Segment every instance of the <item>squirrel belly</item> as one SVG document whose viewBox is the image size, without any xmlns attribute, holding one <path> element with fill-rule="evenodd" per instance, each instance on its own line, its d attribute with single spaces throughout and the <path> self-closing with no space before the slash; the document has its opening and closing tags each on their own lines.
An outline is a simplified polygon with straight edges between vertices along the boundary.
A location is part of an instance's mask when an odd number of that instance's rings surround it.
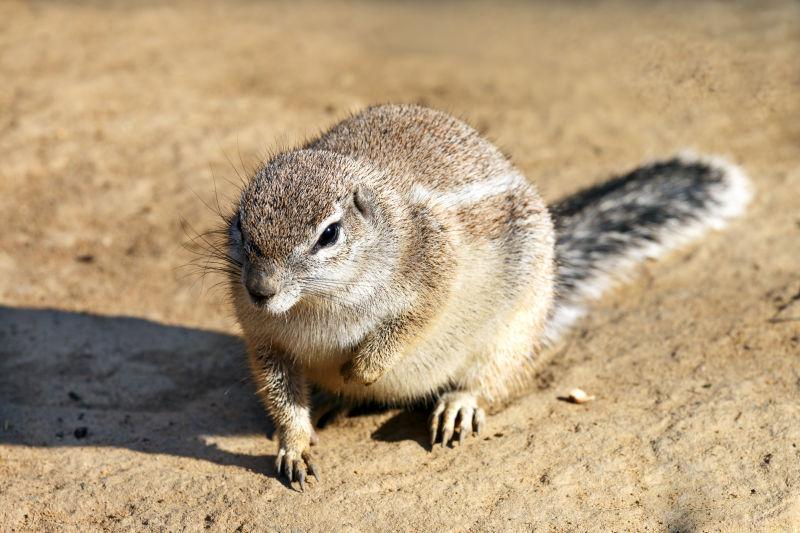
<svg viewBox="0 0 800 533">
<path fill-rule="evenodd" d="M 528 250 L 531 258 L 510 265 L 507 256 L 490 243 L 477 240 L 470 243 L 461 241 L 469 236 L 463 235 L 454 240 L 455 265 L 447 282 L 446 296 L 437 305 L 436 313 L 414 338 L 410 338 L 398 360 L 380 379 L 371 384 L 345 383 L 338 371 L 338 363 L 311 365 L 304 368 L 310 380 L 328 390 L 355 401 L 376 401 L 391 405 L 408 404 L 435 399 L 437 394 L 449 389 L 474 391 L 489 401 L 500 400 L 525 384 L 525 378 L 534 367 L 539 340 L 551 308 L 553 280 L 552 243 L 539 255 L 535 250 Z M 542 268 L 533 268 L 533 261 L 538 261 Z"/>
<path fill-rule="evenodd" d="M 344 120 L 304 146 L 274 156 L 250 179 L 226 225 L 225 255 L 231 298 L 244 333 L 253 379 L 278 432 L 277 471 L 304 486 L 306 474 L 319 474 L 309 448 L 313 434 L 309 388 L 313 384 L 353 402 L 374 401 L 395 405 L 434 400 L 430 439 L 445 444 L 483 429 L 485 404 L 504 399 L 527 384 L 537 365 L 541 348 L 556 339 L 614 279 L 639 261 L 665 252 L 742 213 L 750 196 L 749 181 L 737 168 L 717 160 L 685 155 L 646 166 L 560 201 L 549 210 L 531 182 L 493 145 L 460 120 L 438 111 L 408 104 L 372 107 Z"/>
</svg>

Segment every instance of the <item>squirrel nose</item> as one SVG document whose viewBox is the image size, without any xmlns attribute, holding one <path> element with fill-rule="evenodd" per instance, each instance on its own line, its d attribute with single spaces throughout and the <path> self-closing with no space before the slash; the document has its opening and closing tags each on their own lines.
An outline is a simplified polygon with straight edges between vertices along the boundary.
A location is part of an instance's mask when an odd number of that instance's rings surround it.
<svg viewBox="0 0 800 533">
<path fill-rule="evenodd" d="M 264 303 L 277 294 L 278 290 L 276 284 L 268 278 L 265 272 L 256 270 L 249 272 L 245 282 L 246 289 L 255 303 L 260 304 Z"/>
</svg>

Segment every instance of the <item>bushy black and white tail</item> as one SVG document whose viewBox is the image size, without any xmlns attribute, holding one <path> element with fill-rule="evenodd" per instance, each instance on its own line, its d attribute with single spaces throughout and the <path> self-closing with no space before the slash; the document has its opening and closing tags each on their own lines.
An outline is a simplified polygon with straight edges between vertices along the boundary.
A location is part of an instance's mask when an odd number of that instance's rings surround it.
<svg viewBox="0 0 800 533">
<path fill-rule="evenodd" d="M 596 298 L 614 281 L 644 259 L 657 257 L 700 236 L 708 230 L 722 228 L 728 219 L 742 214 L 751 196 L 750 182 L 741 169 L 720 159 L 682 154 L 674 158 L 642 166 L 627 174 L 577 193 L 551 207 L 557 231 L 556 251 L 558 279 L 556 303 L 547 334 L 549 341 L 555 341 L 563 331 L 582 315 L 589 300 Z"/>
</svg>

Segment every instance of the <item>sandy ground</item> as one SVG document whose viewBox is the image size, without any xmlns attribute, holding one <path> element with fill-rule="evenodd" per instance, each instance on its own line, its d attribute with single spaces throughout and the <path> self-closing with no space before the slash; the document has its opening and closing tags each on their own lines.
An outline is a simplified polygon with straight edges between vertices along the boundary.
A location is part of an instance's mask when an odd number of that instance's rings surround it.
<svg viewBox="0 0 800 533">
<path fill-rule="evenodd" d="M 800 4 L 576 3 L 556 7 L 534 4 L 323 3 L 131 5 L 0 3 L 0 530 L 447 530 L 800 531 Z M 610 293 L 558 348 L 529 393 L 490 419 L 488 435 L 456 449 L 430 449 L 425 443 L 425 413 L 391 411 L 351 417 L 322 431 L 318 455 L 325 478 L 302 494 L 273 478 L 274 442 L 247 375 L 236 325 L 214 279 L 198 280 L 189 268 L 181 217 L 199 231 L 213 225 L 214 179 L 223 203 L 236 193 L 237 176 L 269 152 L 312 134 L 352 110 L 381 101 L 423 102 L 462 115 L 493 138 L 552 200 L 640 163 L 686 147 L 730 157 L 752 175 L 758 194 L 747 216 L 696 244 L 638 269 L 631 283 Z M 599 398 L 581 407 L 556 400 L 577 385 Z"/>
</svg>

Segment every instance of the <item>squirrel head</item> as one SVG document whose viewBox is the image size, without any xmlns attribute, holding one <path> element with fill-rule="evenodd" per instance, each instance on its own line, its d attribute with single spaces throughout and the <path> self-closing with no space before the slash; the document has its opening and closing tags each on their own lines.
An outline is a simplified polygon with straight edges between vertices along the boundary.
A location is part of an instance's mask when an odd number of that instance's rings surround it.
<svg viewBox="0 0 800 533">
<path fill-rule="evenodd" d="M 368 187 L 375 170 L 350 158 L 335 153 L 318 150 L 299 150 L 279 155 L 267 163 L 250 181 L 243 191 L 229 228 L 229 246 L 231 256 L 242 265 L 241 281 L 245 292 L 256 307 L 272 314 L 285 313 L 301 300 L 335 303 L 358 285 L 358 277 L 364 274 L 364 263 L 373 258 L 387 227 L 382 222 L 383 209 L 372 190 Z"/>
</svg>

